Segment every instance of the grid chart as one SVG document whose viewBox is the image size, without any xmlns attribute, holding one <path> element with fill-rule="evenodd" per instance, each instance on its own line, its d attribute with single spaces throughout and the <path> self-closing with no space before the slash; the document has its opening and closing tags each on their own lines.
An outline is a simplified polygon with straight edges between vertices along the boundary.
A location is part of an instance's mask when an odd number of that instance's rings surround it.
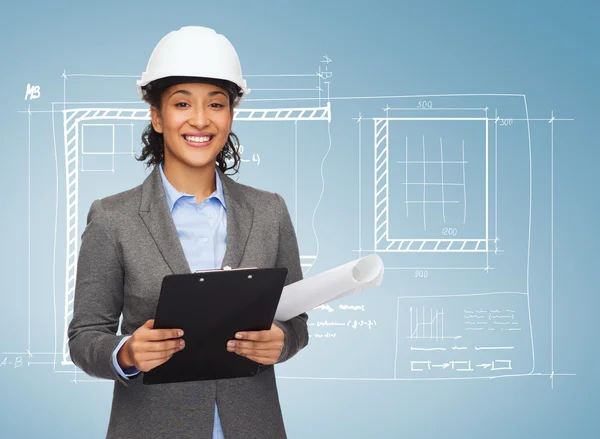
<svg viewBox="0 0 600 439">
<path fill-rule="evenodd" d="M 79 162 L 83 140 L 79 138 L 80 127 L 89 121 L 143 121 L 150 120 L 150 110 L 146 109 L 94 108 L 81 108 L 75 109 L 63 110 L 63 120 L 65 155 L 66 183 L 66 272 L 64 325 L 62 355 L 62 365 L 72 365 L 68 347 L 68 328 L 73 312 L 78 252 L 78 198 L 79 176 Z M 306 108 L 254 109 L 234 109 L 234 120 L 239 121 L 322 121 L 331 122 L 330 101 L 325 106 Z M 99 152 L 86 152 L 86 154 L 104 154 Z"/>
<path fill-rule="evenodd" d="M 489 252 L 489 130 L 487 117 L 384 117 L 374 119 L 374 234 L 375 250 L 379 252 L 457 252 L 484 253 Z M 462 205 L 460 223 L 467 222 L 467 186 L 477 189 L 480 206 L 476 209 L 470 208 L 470 234 L 476 236 L 431 236 L 426 215 L 434 209 L 440 216 L 439 224 L 447 223 L 448 212 Z M 390 213 L 394 211 L 390 195 L 396 186 L 390 183 L 390 171 L 396 175 L 400 172 L 405 173 L 404 189 L 400 191 L 406 207 L 406 217 L 417 208 L 422 218 L 421 234 L 413 227 L 402 227 L 402 236 L 393 236 L 390 226 L 402 220 L 396 211 L 393 218 Z M 446 151 L 452 143 L 457 152 L 457 160 L 445 160 L 444 153 L 445 136 L 453 129 L 453 143 L 446 141 Z M 410 134 L 397 139 L 389 133 L 396 124 L 405 127 L 404 133 Z M 441 181 L 430 181 L 430 166 L 441 169 Z M 477 181 L 467 182 L 464 177 L 467 165 L 477 176 Z M 465 152 L 469 149 L 479 155 L 479 161 L 465 160 Z M 395 152 L 404 150 L 402 160 L 395 162 L 391 159 L 392 148 L 396 148 Z M 452 174 L 448 171 L 456 171 L 456 182 L 450 183 L 444 173 Z M 409 160 L 409 150 L 416 150 L 419 156 L 418 160 Z M 465 134 L 473 136 L 476 132 L 476 138 L 467 139 L 469 144 L 465 145 Z M 441 199 L 429 199 L 433 193 L 441 194 Z M 439 135 L 433 141 L 430 127 L 434 127 L 434 132 Z M 457 195 L 456 199 L 447 199 L 452 190 Z M 435 148 L 435 160 L 427 159 Z M 466 125 L 473 129 L 466 133 Z M 392 136 L 394 143 L 389 140 Z"/>
</svg>

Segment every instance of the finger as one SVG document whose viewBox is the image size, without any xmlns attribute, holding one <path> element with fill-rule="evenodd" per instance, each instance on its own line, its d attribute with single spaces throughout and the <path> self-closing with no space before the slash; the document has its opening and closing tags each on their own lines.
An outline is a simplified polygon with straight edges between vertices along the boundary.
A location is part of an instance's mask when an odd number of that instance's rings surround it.
<svg viewBox="0 0 600 439">
<path fill-rule="evenodd" d="M 158 360 L 171 356 L 175 353 L 183 349 L 183 348 L 179 347 L 163 351 L 153 352 L 149 351 L 143 352 L 138 353 L 135 358 L 139 363 Z"/>
<path fill-rule="evenodd" d="M 278 358 L 281 352 L 281 349 L 258 350 L 254 349 L 235 349 L 235 353 L 239 355 L 248 357 L 249 356 L 258 356 L 273 357 Z"/>
<path fill-rule="evenodd" d="M 154 327 L 154 319 L 149 319 L 151 320 L 147 320 L 143 325 L 143 327 L 149 329 L 153 329 Z"/>
<path fill-rule="evenodd" d="M 165 351 L 152 353 L 153 357 L 149 358 L 149 360 L 156 360 L 163 359 L 168 357 L 169 358 L 177 352 L 183 349 L 181 348 L 175 348 Z"/>
<path fill-rule="evenodd" d="M 183 336 L 183 330 L 179 329 L 156 329 L 144 332 L 143 337 L 144 340 L 153 340 L 151 341 L 174 339 Z"/>
<path fill-rule="evenodd" d="M 156 341 L 149 341 L 145 342 L 138 347 L 137 345 L 136 347 L 139 351 L 153 352 L 158 352 L 165 351 L 185 346 L 185 343 L 183 339 L 174 339 L 176 340 Z"/>
<path fill-rule="evenodd" d="M 228 342 L 227 346 L 230 347 L 237 348 L 261 350 L 277 349 L 281 349 L 283 346 L 283 341 L 278 340 L 261 342 L 251 341 L 243 341 L 237 340 Z"/>
<path fill-rule="evenodd" d="M 235 338 L 239 340 L 264 341 L 269 341 L 273 339 L 272 335 L 271 330 L 265 330 L 263 331 L 249 331 L 239 332 L 235 334 Z"/>
</svg>

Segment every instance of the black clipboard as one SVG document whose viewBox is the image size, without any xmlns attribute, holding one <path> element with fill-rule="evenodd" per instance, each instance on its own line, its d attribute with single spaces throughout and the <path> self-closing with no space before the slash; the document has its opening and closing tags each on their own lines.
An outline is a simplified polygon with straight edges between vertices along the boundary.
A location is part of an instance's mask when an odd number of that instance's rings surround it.
<svg viewBox="0 0 600 439">
<path fill-rule="evenodd" d="M 143 374 L 143 384 L 155 384 L 245 377 L 257 375 L 260 364 L 226 349 L 226 342 L 234 338 L 235 332 L 266 330 L 271 328 L 284 285 L 288 270 L 284 267 L 272 268 L 221 269 L 185 274 L 168 275 L 164 277 L 155 316 L 154 329 L 181 328 L 184 332 L 185 348 L 177 352 L 165 363 Z"/>
</svg>

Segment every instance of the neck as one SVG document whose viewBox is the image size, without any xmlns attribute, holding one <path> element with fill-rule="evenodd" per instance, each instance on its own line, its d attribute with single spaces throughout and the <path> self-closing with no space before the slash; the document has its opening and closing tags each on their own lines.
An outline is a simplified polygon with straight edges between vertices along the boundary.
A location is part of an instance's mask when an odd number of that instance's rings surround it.
<svg viewBox="0 0 600 439">
<path fill-rule="evenodd" d="M 179 191 L 196 196 L 196 202 L 200 203 L 206 198 L 210 196 L 216 189 L 216 165 L 208 166 L 197 168 L 188 166 L 175 160 L 165 160 L 163 170 L 166 177 L 173 186 Z"/>
</svg>

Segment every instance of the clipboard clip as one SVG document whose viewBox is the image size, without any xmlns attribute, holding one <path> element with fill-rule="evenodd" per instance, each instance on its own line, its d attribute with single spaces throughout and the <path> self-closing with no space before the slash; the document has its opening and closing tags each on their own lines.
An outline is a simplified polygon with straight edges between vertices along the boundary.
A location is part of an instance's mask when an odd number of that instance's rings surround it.
<svg viewBox="0 0 600 439">
<path fill-rule="evenodd" d="M 205 270 L 196 270 L 195 273 L 202 273 L 214 271 L 229 271 L 248 270 L 257 269 L 257 267 L 248 267 L 236 268 L 234 269 L 229 266 L 223 266 L 225 267 L 215 269 Z"/>
</svg>

